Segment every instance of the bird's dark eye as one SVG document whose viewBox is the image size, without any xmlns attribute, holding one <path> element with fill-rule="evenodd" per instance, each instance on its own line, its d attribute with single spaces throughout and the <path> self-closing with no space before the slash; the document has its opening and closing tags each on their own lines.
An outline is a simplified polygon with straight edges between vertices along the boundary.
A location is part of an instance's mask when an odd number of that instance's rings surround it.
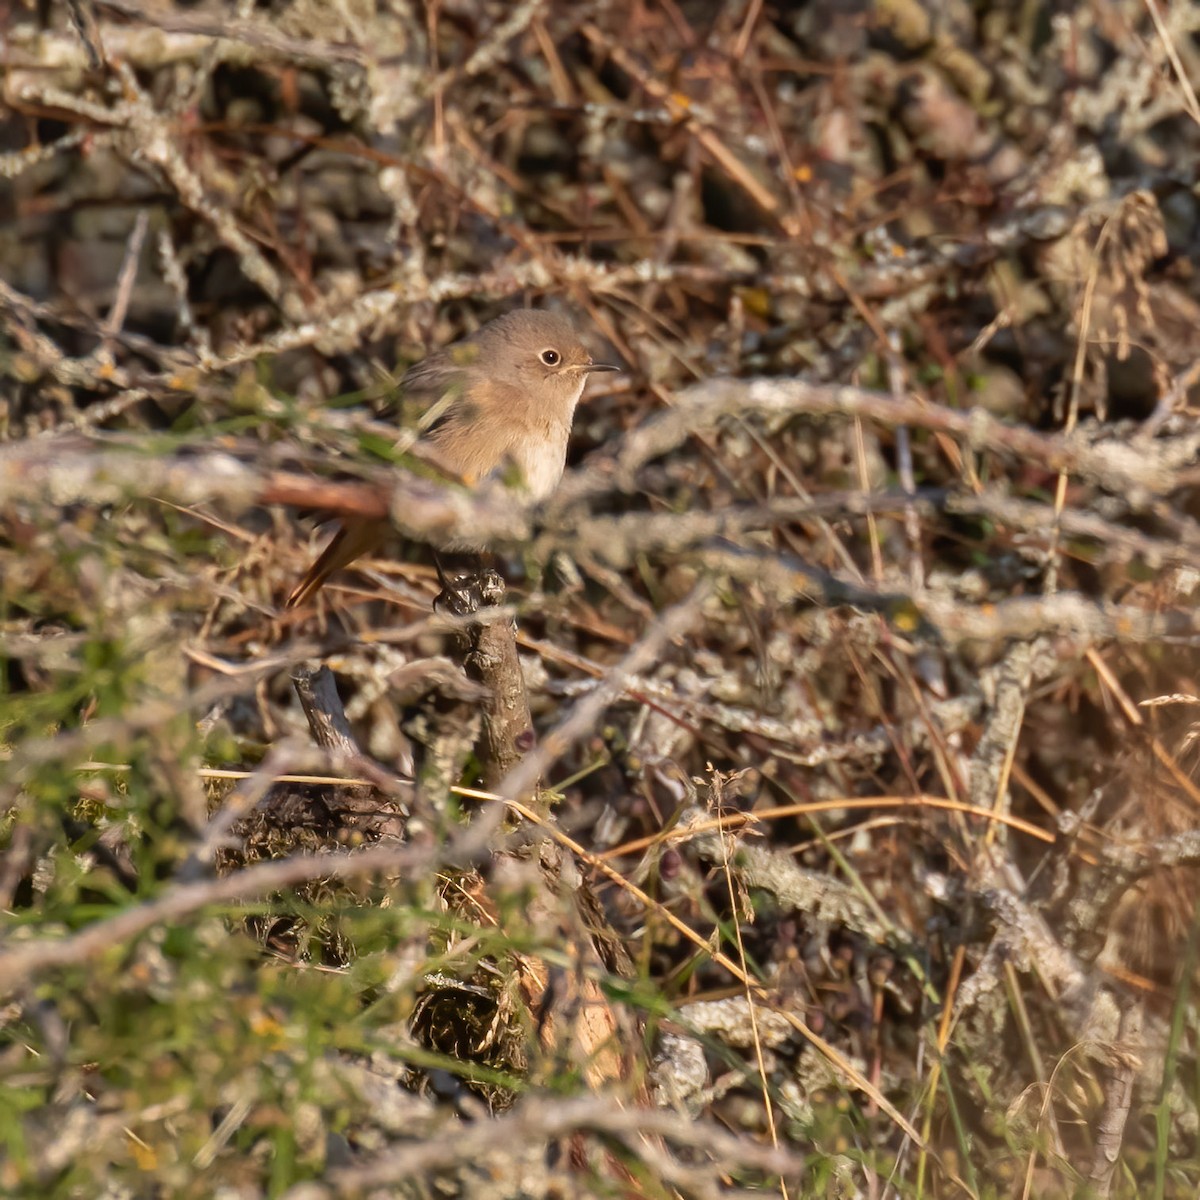
<svg viewBox="0 0 1200 1200">
<path fill-rule="evenodd" d="M 542 351 L 539 356 L 542 363 L 548 366 L 555 366 L 560 362 L 561 357 L 558 351 L 552 348 L 547 348 Z"/>
</svg>

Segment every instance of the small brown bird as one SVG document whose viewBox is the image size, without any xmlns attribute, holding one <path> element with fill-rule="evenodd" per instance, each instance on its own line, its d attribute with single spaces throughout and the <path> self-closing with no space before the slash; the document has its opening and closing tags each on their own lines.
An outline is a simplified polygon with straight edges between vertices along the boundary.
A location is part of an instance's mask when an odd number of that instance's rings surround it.
<svg viewBox="0 0 1200 1200">
<path fill-rule="evenodd" d="M 423 439 L 413 449 L 450 475 L 474 487 L 498 471 L 514 467 L 523 488 L 538 501 L 550 496 L 561 478 L 575 409 L 589 373 L 620 370 L 616 366 L 594 362 L 568 320 L 546 311 L 518 310 L 494 319 L 469 336 L 422 360 L 407 371 L 400 385 L 405 396 L 429 400 Z M 314 595 L 332 574 L 379 545 L 388 528 L 386 521 L 348 518 L 291 593 L 286 606 L 296 607 Z"/>
</svg>

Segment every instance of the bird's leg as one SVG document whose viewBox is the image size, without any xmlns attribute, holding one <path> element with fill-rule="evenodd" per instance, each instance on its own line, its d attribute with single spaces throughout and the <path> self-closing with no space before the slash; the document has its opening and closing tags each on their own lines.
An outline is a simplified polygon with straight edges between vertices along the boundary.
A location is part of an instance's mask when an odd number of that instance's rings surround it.
<svg viewBox="0 0 1200 1200">
<path fill-rule="evenodd" d="M 435 563 L 442 590 L 433 602 L 436 610 L 445 610 L 460 618 L 477 612 L 480 607 L 494 605 L 502 601 L 505 591 L 503 581 L 481 554 L 453 552 L 435 552 Z"/>
<path fill-rule="evenodd" d="M 480 605 L 477 589 L 472 586 L 474 580 L 468 576 L 457 576 L 452 578 L 441 578 L 442 588 L 432 604 L 436 612 L 447 612 L 456 617 L 465 617 L 477 612 Z"/>
<path fill-rule="evenodd" d="M 487 566 L 478 577 L 478 585 L 480 598 L 483 604 L 489 606 L 498 606 L 503 603 L 506 595 L 506 584 L 502 576 L 491 566 Z"/>
</svg>

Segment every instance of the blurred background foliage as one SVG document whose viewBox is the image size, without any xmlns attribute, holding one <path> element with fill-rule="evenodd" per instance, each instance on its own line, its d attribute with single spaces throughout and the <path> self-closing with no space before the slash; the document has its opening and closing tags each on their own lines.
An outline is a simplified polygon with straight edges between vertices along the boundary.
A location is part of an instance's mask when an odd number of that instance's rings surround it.
<svg viewBox="0 0 1200 1200">
<path fill-rule="evenodd" d="M 56 1197 L 413 1195 L 1188 1196 L 1196 1195 L 1195 923 L 1197 431 L 1200 9 L 1150 0 L 806 0 L 193 0 L 0 4 L 0 779 L 0 1191 Z M 396 474 L 398 431 L 414 421 L 394 385 L 408 363 L 521 303 L 563 309 L 622 375 L 596 385 L 578 414 L 567 483 L 530 542 L 501 546 L 536 727 L 548 732 L 709 577 L 714 590 L 544 777 L 563 828 L 651 898 L 649 906 L 590 862 L 553 894 L 530 859 L 461 863 L 442 848 L 489 805 L 448 791 L 478 781 L 479 699 L 455 664 L 427 550 L 409 544 L 334 581 L 317 608 L 285 613 L 281 603 L 313 550 L 312 515 L 215 487 L 214 452 L 258 472 L 380 486 Z M 639 431 L 703 398 L 688 388 L 718 377 L 859 386 L 887 403 L 864 417 L 837 400 L 754 401 L 622 469 Z M 316 657 L 330 664 L 376 790 L 322 784 L 289 671 Z M 598 1060 L 545 1032 L 558 997 L 577 986 L 605 1010 L 626 1068 L 597 1081 Z M 254 873 L 303 855 L 388 850 L 369 872 Z M 168 460 L 194 472 L 195 503 L 137 480 Z M 673 917 L 766 986 L 758 1000 L 672 923 Z M 1002 422 L 984 444 L 946 423 L 966 411 Z M 105 475 L 70 476 L 71 463 L 122 453 Z M 736 842 L 694 831 L 703 814 L 729 820 Z M 420 786 L 390 791 L 379 783 L 415 768 Z M 1007 829 L 934 800 L 1025 823 Z M 605 958 L 604 936 L 629 950 L 629 965 Z M 843 1056 L 831 1066 L 796 1021 Z M 714 545 L 704 518 L 734 520 Z M 1086 466 L 1061 474 L 1063 444 Z"/>
</svg>

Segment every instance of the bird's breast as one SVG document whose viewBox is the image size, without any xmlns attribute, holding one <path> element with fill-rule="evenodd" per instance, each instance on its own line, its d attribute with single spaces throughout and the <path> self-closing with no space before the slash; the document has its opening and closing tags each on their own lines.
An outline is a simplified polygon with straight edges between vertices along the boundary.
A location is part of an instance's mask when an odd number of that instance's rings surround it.
<svg viewBox="0 0 1200 1200">
<path fill-rule="evenodd" d="M 581 376 L 572 392 L 550 405 L 541 405 L 526 417 L 522 434 L 513 445 L 510 456 L 523 477 L 524 486 L 535 500 L 545 500 L 553 492 L 562 478 L 575 408 L 583 390 L 584 380 Z"/>
<path fill-rule="evenodd" d="M 544 500 L 553 492 L 562 477 L 575 406 L 583 389 L 583 378 L 569 391 L 536 395 L 525 386 L 520 387 L 486 377 L 468 384 L 465 395 L 450 409 L 444 421 L 429 433 L 441 463 L 465 480 L 476 484 L 510 465 L 519 473 L 521 486 L 536 500 Z"/>
<path fill-rule="evenodd" d="M 531 430 L 513 446 L 511 457 L 520 473 L 525 487 L 533 498 L 540 501 L 547 498 L 556 488 L 563 474 L 570 427 L 555 423 L 536 430 Z"/>
</svg>

